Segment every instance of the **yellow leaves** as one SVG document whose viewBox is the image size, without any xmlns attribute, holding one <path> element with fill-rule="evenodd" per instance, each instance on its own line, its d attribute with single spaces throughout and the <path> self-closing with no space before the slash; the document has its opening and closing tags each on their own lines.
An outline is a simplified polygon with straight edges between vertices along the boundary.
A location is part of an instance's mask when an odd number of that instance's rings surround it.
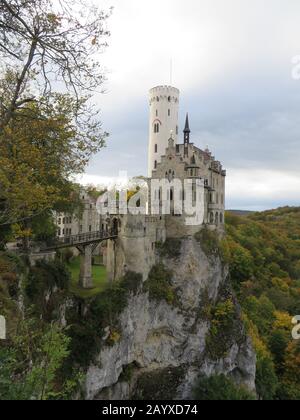
<svg viewBox="0 0 300 420">
<path fill-rule="evenodd" d="M 110 333 L 109 338 L 108 336 L 107 342 L 111 345 L 113 345 L 119 342 L 121 338 L 121 334 L 116 330 L 112 330 Z"/>
<path fill-rule="evenodd" d="M 264 358 L 269 358 L 272 356 L 271 355 L 267 347 L 267 346 L 261 338 L 259 334 L 258 329 L 254 323 L 250 320 L 244 312 L 243 311 L 242 318 L 244 323 L 248 334 L 251 337 L 252 343 L 256 352 L 259 357 Z"/>
<path fill-rule="evenodd" d="M 272 281 L 273 286 L 282 291 L 283 292 L 288 292 L 290 288 L 289 287 L 288 283 L 282 279 L 275 277 L 277 278 L 273 278 Z"/>
<path fill-rule="evenodd" d="M 292 318 L 287 312 L 275 311 L 274 314 L 276 319 L 273 324 L 273 328 L 275 331 L 278 330 L 284 330 L 290 334 L 292 326 Z"/>
<path fill-rule="evenodd" d="M 128 201 L 138 192 L 136 191 L 131 191 L 133 190 L 127 192 L 127 201 Z"/>
<path fill-rule="evenodd" d="M 12 231 L 15 238 L 30 238 L 32 235 L 32 230 L 29 228 L 22 227 L 21 224 L 14 224 L 12 227 Z"/>
</svg>

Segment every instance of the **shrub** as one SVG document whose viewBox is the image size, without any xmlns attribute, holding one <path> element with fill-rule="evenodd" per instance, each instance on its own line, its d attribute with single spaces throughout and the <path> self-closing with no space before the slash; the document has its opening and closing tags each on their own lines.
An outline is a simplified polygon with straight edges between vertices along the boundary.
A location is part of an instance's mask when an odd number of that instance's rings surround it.
<svg viewBox="0 0 300 420">
<path fill-rule="evenodd" d="M 121 281 L 121 287 L 125 289 L 129 292 L 137 293 L 142 283 L 143 279 L 142 274 L 129 271 L 130 272 L 127 272 Z"/>
<path fill-rule="evenodd" d="M 255 396 L 249 391 L 245 388 L 237 385 L 229 378 L 224 375 L 216 375 L 209 377 L 204 377 L 200 378 L 194 390 L 194 399 L 205 401 L 206 400 L 210 401 L 227 400 L 225 401 L 234 400 L 238 401 L 247 400 L 255 400 Z"/>
<path fill-rule="evenodd" d="M 195 234 L 195 239 L 199 242 L 204 253 L 209 257 L 220 255 L 220 243 L 219 238 L 217 232 L 211 230 L 207 228 L 204 228 Z"/>
<path fill-rule="evenodd" d="M 25 289 L 28 297 L 33 300 L 37 297 L 42 296 L 47 289 L 52 289 L 56 287 L 61 290 L 67 290 L 69 283 L 70 279 L 70 275 L 65 265 L 56 259 L 55 261 L 51 262 L 41 261 L 37 262 L 36 266 L 31 268 L 28 276 L 28 280 Z"/>
<path fill-rule="evenodd" d="M 240 322 L 236 310 L 235 306 L 231 299 L 227 299 L 226 301 L 219 302 L 215 307 L 211 309 L 211 325 L 210 330 L 206 338 L 206 343 L 209 356 L 214 360 L 220 359 L 226 356 L 232 345 L 240 339 L 242 331 L 240 326 Z"/>
<path fill-rule="evenodd" d="M 129 383 L 132 379 L 134 371 L 137 366 L 137 365 L 134 361 L 133 363 L 123 366 L 123 370 L 120 376 L 119 381 L 121 382 L 125 382 Z"/>
<path fill-rule="evenodd" d="M 176 299 L 176 295 L 173 289 L 171 284 L 172 274 L 170 271 L 165 268 L 163 264 L 159 264 L 154 266 L 150 272 L 148 279 L 145 283 L 145 288 L 149 293 L 150 299 L 160 300 L 164 300 L 170 304 L 174 304 Z"/>
</svg>

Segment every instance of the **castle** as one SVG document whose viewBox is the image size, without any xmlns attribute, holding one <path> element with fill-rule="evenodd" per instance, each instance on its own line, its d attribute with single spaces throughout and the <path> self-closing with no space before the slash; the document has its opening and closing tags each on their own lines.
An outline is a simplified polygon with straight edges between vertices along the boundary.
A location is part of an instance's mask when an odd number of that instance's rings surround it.
<svg viewBox="0 0 300 420">
<path fill-rule="evenodd" d="M 180 238 L 194 235 L 204 226 L 223 232 L 225 205 L 225 184 L 226 172 L 219 161 L 214 158 L 208 148 L 201 150 L 192 143 L 188 114 L 186 118 L 182 143 L 179 142 L 179 90 L 170 86 L 159 86 L 150 90 L 149 102 L 150 106 L 148 163 L 148 177 L 146 181 L 150 187 L 152 180 L 164 180 L 169 182 L 166 199 L 170 202 L 170 214 L 153 214 L 149 211 L 145 214 L 114 214 L 108 213 L 104 216 L 97 214 L 95 202 L 85 191 L 81 194 L 85 206 L 82 220 L 75 220 L 69 215 L 57 214 L 58 233 L 62 236 L 112 227 L 118 225 L 118 239 L 107 241 L 107 259 L 106 264 L 110 280 L 121 278 L 127 270 L 142 273 L 146 279 L 149 271 L 156 262 L 156 248 L 158 243 L 162 243 L 168 238 Z M 174 180 L 182 181 L 182 186 L 187 179 L 194 185 L 200 182 L 203 187 L 203 200 L 204 214 L 200 221 L 187 226 L 185 213 L 177 214 L 174 207 L 175 195 L 179 192 L 174 189 Z M 147 206 L 150 210 L 153 196 L 149 193 Z M 159 202 L 162 206 L 164 198 L 159 189 Z M 180 193 L 183 199 L 186 192 L 181 189 Z M 196 194 L 191 198 L 194 203 L 196 199 Z"/>
<path fill-rule="evenodd" d="M 201 150 L 190 141 L 191 133 L 187 114 L 183 135 L 183 143 L 179 143 L 179 90 L 170 86 L 159 86 L 150 90 L 150 112 L 148 162 L 148 183 L 155 179 L 160 180 L 164 179 L 170 182 L 167 199 L 171 201 L 171 214 L 124 215 L 118 216 L 119 224 L 119 236 L 117 242 L 109 243 L 107 267 L 111 279 L 120 278 L 126 270 L 142 272 L 146 279 L 151 268 L 156 262 L 156 246 L 169 238 L 180 238 L 194 235 L 204 226 L 223 232 L 224 226 L 225 198 L 225 184 L 226 172 L 219 161 L 214 158 L 208 148 Z M 201 181 L 204 187 L 204 213 L 203 218 L 200 222 L 189 226 L 185 223 L 186 214 L 175 214 L 173 204 L 175 193 L 171 182 L 176 179 L 183 182 L 188 179 L 192 182 Z M 153 197 L 149 196 L 148 208 L 150 208 Z M 163 197 L 159 196 L 161 205 Z"/>
</svg>

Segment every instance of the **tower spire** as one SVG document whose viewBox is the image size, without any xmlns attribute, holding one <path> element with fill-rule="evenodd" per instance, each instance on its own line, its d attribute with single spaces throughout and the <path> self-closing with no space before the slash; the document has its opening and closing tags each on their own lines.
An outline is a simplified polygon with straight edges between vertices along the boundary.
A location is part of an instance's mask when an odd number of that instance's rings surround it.
<svg viewBox="0 0 300 420">
<path fill-rule="evenodd" d="M 188 156 L 188 150 L 189 146 L 188 146 L 190 142 L 190 133 L 191 131 L 189 125 L 189 117 L 187 112 L 185 126 L 183 133 L 184 133 L 184 155 L 187 156 Z"/>
<path fill-rule="evenodd" d="M 189 126 L 189 116 L 187 112 L 186 117 L 186 119 L 184 133 L 189 133 L 191 132 Z"/>
</svg>

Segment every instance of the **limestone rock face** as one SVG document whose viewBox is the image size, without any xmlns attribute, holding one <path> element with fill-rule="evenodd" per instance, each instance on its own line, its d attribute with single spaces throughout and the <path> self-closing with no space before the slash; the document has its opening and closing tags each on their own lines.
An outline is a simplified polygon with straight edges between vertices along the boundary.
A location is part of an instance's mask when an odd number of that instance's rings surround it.
<svg viewBox="0 0 300 420">
<path fill-rule="evenodd" d="M 237 337 L 230 340 L 230 348 L 223 357 L 213 357 L 207 348 L 207 338 L 210 328 L 210 320 L 200 315 L 204 305 L 204 296 L 213 304 L 219 299 L 220 291 L 228 281 L 228 273 L 218 257 L 208 258 L 203 252 L 199 243 L 193 238 L 182 239 L 180 258 L 164 258 L 164 265 L 173 271 L 172 284 L 180 300 L 179 305 L 171 306 L 165 301 L 150 300 L 148 292 L 142 291 L 130 297 L 127 306 L 120 317 L 121 339 L 113 346 L 103 346 L 94 364 L 89 367 L 86 380 L 86 399 L 128 399 L 134 396 L 143 383 L 149 384 L 152 376 L 157 388 L 163 388 L 163 382 L 174 384 L 173 392 L 168 396 L 169 385 L 164 386 L 166 390 L 155 397 L 186 399 L 192 398 L 192 389 L 201 374 L 209 375 L 221 373 L 231 376 L 237 383 L 246 385 L 250 390 L 255 390 L 256 357 L 250 340 L 246 335 L 239 320 Z M 124 373 L 129 366 L 133 367 L 130 378 L 124 378 Z"/>
</svg>

